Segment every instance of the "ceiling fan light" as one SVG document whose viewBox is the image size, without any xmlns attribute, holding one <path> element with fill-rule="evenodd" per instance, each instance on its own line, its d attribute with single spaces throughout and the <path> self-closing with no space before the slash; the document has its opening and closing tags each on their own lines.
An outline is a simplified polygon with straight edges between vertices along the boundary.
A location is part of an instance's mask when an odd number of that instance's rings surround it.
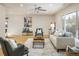
<svg viewBox="0 0 79 59">
<path fill-rule="evenodd" d="M 49 4 L 50 7 L 54 6 L 52 5 L 54 4 Z"/>
<path fill-rule="evenodd" d="M 20 7 L 23 7 L 23 4 L 20 4 Z"/>
</svg>

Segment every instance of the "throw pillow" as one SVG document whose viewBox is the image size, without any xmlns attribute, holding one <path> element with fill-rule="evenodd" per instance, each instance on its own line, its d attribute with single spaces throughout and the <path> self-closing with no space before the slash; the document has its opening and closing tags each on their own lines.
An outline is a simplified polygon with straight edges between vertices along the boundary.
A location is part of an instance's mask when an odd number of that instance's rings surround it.
<svg viewBox="0 0 79 59">
<path fill-rule="evenodd" d="M 15 40 L 10 39 L 9 42 L 13 50 L 16 48 L 17 48 L 17 44 L 16 44 Z"/>
<path fill-rule="evenodd" d="M 41 30 L 38 30 L 37 33 L 41 33 Z"/>
<path fill-rule="evenodd" d="M 69 37 L 73 36 L 71 32 L 65 32 L 65 34 L 68 38 Z"/>
<path fill-rule="evenodd" d="M 59 34 L 59 37 L 62 37 L 63 35 L 63 33 L 61 31 Z"/>
</svg>

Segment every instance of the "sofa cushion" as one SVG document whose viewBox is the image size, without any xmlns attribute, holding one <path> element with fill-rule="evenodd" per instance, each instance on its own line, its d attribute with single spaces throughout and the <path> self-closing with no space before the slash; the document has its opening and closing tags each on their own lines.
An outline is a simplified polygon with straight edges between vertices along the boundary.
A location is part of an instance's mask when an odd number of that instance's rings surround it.
<svg viewBox="0 0 79 59">
<path fill-rule="evenodd" d="M 64 33 L 66 37 L 70 37 L 73 36 L 71 32 L 66 32 Z"/>
<path fill-rule="evenodd" d="M 13 50 L 16 48 L 17 48 L 17 44 L 16 44 L 15 40 L 10 39 L 9 42 Z"/>
<path fill-rule="evenodd" d="M 57 33 L 56 31 L 54 35 L 60 37 L 69 37 L 73 36 L 71 32 L 67 32 L 59 31 Z"/>
</svg>

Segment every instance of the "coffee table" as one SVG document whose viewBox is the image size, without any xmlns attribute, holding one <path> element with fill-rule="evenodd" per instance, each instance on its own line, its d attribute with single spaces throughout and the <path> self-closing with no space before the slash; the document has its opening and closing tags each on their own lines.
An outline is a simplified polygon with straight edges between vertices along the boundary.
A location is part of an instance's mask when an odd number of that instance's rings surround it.
<svg viewBox="0 0 79 59">
<path fill-rule="evenodd" d="M 41 47 L 35 47 L 35 45 L 42 45 L 43 47 L 42 48 L 44 48 L 44 38 L 41 36 L 37 36 L 33 38 L 33 48 L 39 48 Z"/>
</svg>

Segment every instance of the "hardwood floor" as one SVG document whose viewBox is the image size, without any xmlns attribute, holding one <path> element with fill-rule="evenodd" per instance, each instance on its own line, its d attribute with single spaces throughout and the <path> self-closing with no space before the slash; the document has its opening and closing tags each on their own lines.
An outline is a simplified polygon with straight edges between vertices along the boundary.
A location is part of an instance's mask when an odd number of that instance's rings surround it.
<svg viewBox="0 0 79 59">
<path fill-rule="evenodd" d="M 12 39 L 16 40 L 17 43 L 21 43 L 22 44 L 26 42 L 29 37 L 34 37 L 32 36 L 25 36 L 18 35 L 14 36 L 11 36 L 6 39 Z"/>
<path fill-rule="evenodd" d="M 0 56 L 4 56 L 4 55 L 1 48 L 0 49 Z"/>
<path fill-rule="evenodd" d="M 6 39 L 12 39 L 16 40 L 17 43 L 22 43 L 22 44 L 26 42 L 28 38 L 33 38 L 35 36 L 26 36 L 22 35 L 24 36 L 20 35 L 13 35 L 15 36 L 11 36 Z M 44 38 L 48 38 L 48 35 L 44 35 Z"/>
</svg>

